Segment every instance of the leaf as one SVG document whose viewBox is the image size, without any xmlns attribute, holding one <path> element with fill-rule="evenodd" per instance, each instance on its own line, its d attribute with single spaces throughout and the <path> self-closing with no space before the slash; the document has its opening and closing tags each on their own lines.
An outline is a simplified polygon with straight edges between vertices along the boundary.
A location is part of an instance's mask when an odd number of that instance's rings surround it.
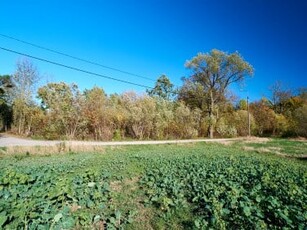
<svg viewBox="0 0 307 230">
<path fill-rule="evenodd" d="M 200 228 L 200 221 L 199 220 L 195 220 L 194 223 L 194 224 L 196 228 Z"/>
<path fill-rule="evenodd" d="M 96 215 L 94 218 L 94 223 L 98 222 L 101 218 L 101 216 L 100 215 Z"/>
<path fill-rule="evenodd" d="M 116 219 L 113 217 L 110 218 L 110 223 L 114 225 L 116 224 Z"/>
<path fill-rule="evenodd" d="M 2 227 L 7 220 L 9 218 L 6 216 L 6 212 L 1 212 L 0 215 L 0 227 Z"/>
<path fill-rule="evenodd" d="M 94 182 L 89 182 L 88 185 L 88 187 L 94 187 L 96 183 Z"/>
<path fill-rule="evenodd" d="M 261 199 L 261 197 L 259 196 L 256 197 L 256 202 L 260 203 Z"/>
<path fill-rule="evenodd" d="M 288 216 L 281 212 L 279 212 L 279 216 L 287 222 L 287 224 L 292 224 L 292 222 L 288 217 Z"/>
<path fill-rule="evenodd" d="M 121 212 L 118 210 L 116 210 L 115 215 L 115 216 L 118 221 L 121 217 Z"/>
<path fill-rule="evenodd" d="M 226 215 L 230 214 L 230 210 L 226 208 L 224 208 L 223 207 L 222 212 Z"/>
<path fill-rule="evenodd" d="M 69 217 L 63 220 L 62 221 L 62 227 L 65 229 L 72 229 L 74 227 L 75 223 L 74 219 L 73 217 Z"/>
<path fill-rule="evenodd" d="M 247 216 L 250 216 L 251 214 L 250 208 L 247 206 L 246 205 L 243 209 L 243 213 Z"/>
<path fill-rule="evenodd" d="M 53 220 L 54 222 L 58 222 L 63 216 L 62 213 L 57 213 L 59 214 L 56 214 Z"/>
<path fill-rule="evenodd" d="M 95 204 L 92 200 L 88 199 L 86 203 L 86 206 L 90 208 L 94 206 Z"/>
</svg>

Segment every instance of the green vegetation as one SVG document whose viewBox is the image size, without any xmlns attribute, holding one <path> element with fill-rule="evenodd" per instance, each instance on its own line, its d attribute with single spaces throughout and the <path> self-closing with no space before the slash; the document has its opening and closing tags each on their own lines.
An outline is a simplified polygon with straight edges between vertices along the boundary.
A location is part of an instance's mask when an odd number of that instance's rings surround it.
<svg viewBox="0 0 307 230">
<path fill-rule="evenodd" d="M 238 229 L 242 228 L 263 229 L 285 228 L 290 229 L 303 229 L 307 227 L 307 166 L 305 162 L 276 156 L 243 151 L 240 144 L 230 145 L 198 143 L 196 144 L 148 146 L 131 146 L 115 148 L 108 148 L 102 153 L 74 153 L 45 156 L 34 156 L 30 154 L 10 156 L 2 156 L 0 162 L 0 228 L 9 229 L 45 229 L 98 228 L 118 229 L 122 228 L 129 229 Z M 287 146 L 287 142 L 273 140 L 281 145 Z M 300 148 L 299 141 L 290 148 Z"/>
<path fill-rule="evenodd" d="M 147 94 L 141 94 L 134 92 L 126 92 L 107 95 L 103 89 L 97 86 L 81 91 L 76 84 L 68 84 L 64 82 L 51 82 L 38 88 L 37 83 L 40 76 L 35 66 L 28 60 L 21 60 L 17 62 L 16 70 L 13 75 L 0 76 L 0 131 L 9 131 L 15 134 L 43 139 L 110 140 L 145 139 L 183 139 L 203 137 L 225 137 L 248 136 L 250 127 L 251 135 L 281 137 L 298 136 L 307 137 L 307 93 L 306 88 L 288 90 L 279 81 L 270 87 L 271 95 L 258 101 L 236 100 L 234 94 L 229 91 L 229 85 L 237 83 L 242 83 L 245 78 L 253 74 L 253 67 L 237 52 L 229 53 L 214 49 L 207 53 L 200 53 L 186 62 L 186 68 L 191 70 L 189 76 L 184 77 L 182 87 L 176 88 L 165 74 L 158 77 L 154 87 L 146 90 Z"/>
</svg>

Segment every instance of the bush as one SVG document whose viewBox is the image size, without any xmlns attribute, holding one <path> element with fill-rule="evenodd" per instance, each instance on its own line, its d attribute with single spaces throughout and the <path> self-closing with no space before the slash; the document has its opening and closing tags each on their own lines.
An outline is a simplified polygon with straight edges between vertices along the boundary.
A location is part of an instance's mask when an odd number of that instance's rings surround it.
<svg viewBox="0 0 307 230">
<path fill-rule="evenodd" d="M 296 125 L 295 130 L 297 134 L 298 135 L 303 137 L 307 137 L 307 105 L 305 105 L 299 108 L 294 111 L 294 117 L 293 115 Z"/>
<path fill-rule="evenodd" d="M 236 137 L 237 135 L 237 129 L 232 125 L 227 123 L 227 121 L 225 119 L 221 118 L 218 122 L 216 127 L 216 131 L 219 132 L 217 133 L 223 137 Z"/>
</svg>

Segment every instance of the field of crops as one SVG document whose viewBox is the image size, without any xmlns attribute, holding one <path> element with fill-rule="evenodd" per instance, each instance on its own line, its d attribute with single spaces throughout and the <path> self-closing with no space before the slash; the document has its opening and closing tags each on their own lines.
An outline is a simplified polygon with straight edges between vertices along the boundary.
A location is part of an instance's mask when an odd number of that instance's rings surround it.
<svg viewBox="0 0 307 230">
<path fill-rule="evenodd" d="M 236 229 L 307 229 L 307 163 L 302 161 L 249 151 L 245 152 L 240 145 L 227 146 L 219 144 L 197 143 L 199 144 L 146 146 L 135 146 L 115 148 L 108 148 L 102 153 L 72 153 L 48 156 L 33 156 L 29 154 L 10 156 L 0 156 L 0 229 L 82 229 L 86 228 L 95 229 Z"/>
</svg>

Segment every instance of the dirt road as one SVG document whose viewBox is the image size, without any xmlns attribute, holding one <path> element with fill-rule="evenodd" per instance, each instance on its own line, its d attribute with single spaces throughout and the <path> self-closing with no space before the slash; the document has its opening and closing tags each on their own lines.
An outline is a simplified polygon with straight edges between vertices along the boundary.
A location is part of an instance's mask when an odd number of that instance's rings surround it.
<svg viewBox="0 0 307 230">
<path fill-rule="evenodd" d="M 107 142 L 93 141 L 59 141 L 39 140 L 35 140 L 19 138 L 5 135 L 0 135 L 0 147 L 19 146 L 56 146 L 57 144 L 64 143 L 71 145 L 84 146 L 109 146 L 132 145 L 143 145 L 162 144 L 181 143 L 204 142 L 224 142 L 236 140 L 240 140 L 243 138 L 238 138 L 224 139 L 226 138 L 220 139 L 202 139 L 180 140 L 170 140 L 148 141 L 111 141 Z"/>
</svg>

